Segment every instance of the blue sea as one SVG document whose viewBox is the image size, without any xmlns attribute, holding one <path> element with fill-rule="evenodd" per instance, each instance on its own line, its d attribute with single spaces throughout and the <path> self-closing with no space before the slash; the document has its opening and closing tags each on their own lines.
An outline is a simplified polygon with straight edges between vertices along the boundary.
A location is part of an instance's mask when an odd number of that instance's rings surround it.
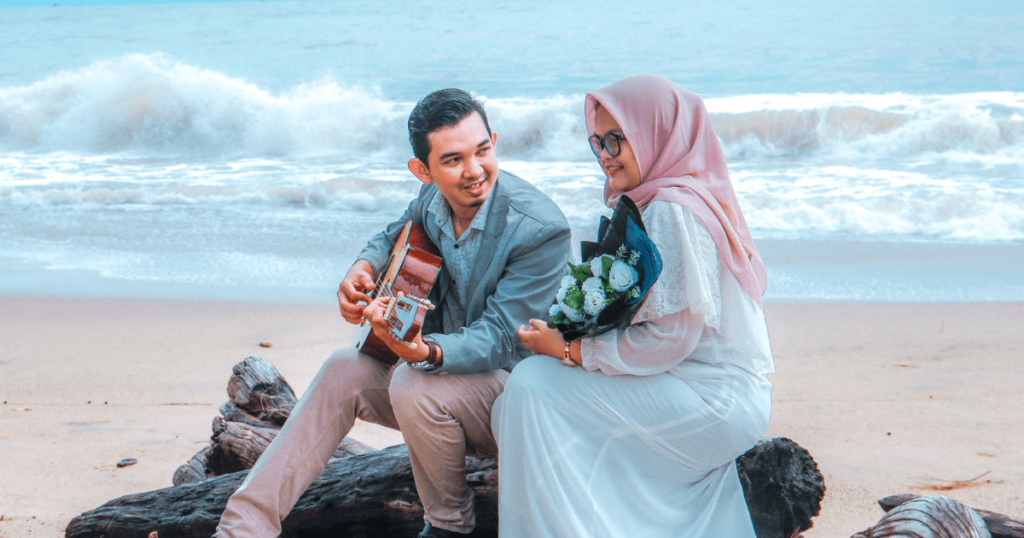
<svg viewBox="0 0 1024 538">
<path fill-rule="evenodd" d="M 591 238 L 602 213 L 602 174 L 588 148 L 582 114 L 584 93 L 631 73 L 656 72 L 703 96 L 730 163 L 731 178 L 770 275 L 767 301 L 1024 302 L 1024 1 L 905 1 L 664 1 L 628 3 L 602 0 L 545 2 L 355 2 L 327 0 L 206 3 L 0 7 L 0 295 L 115 297 L 334 304 L 337 284 L 368 237 L 400 215 L 420 184 L 405 168 L 411 155 L 404 123 L 415 101 L 435 88 L 467 88 L 486 101 L 502 167 L 531 181 L 563 207 L 578 240 Z"/>
</svg>

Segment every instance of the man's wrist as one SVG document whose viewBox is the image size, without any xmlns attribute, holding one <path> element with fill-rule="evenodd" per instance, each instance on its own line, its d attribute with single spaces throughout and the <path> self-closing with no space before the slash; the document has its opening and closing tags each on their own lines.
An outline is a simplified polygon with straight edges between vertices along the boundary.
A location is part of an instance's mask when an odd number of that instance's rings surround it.
<svg viewBox="0 0 1024 538">
<path fill-rule="evenodd" d="M 433 366 L 441 366 L 443 363 L 443 352 L 441 346 L 435 342 L 433 338 L 427 336 L 422 338 L 423 342 L 428 346 L 428 355 L 426 362 Z"/>
<path fill-rule="evenodd" d="M 436 343 L 437 347 L 437 356 L 435 365 L 439 367 L 444 364 L 444 356 L 443 349 L 438 342 Z"/>
<path fill-rule="evenodd" d="M 436 343 L 429 339 L 425 338 L 422 340 L 427 347 L 428 351 L 427 357 L 423 360 L 429 364 L 434 366 L 437 362 L 437 351 L 438 347 Z"/>
<path fill-rule="evenodd" d="M 421 360 L 417 362 L 410 362 L 411 366 L 429 371 L 440 367 L 443 363 L 443 355 L 442 348 L 431 337 L 424 337 L 421 339 L 426 350 L 427 355 Z"/>
</svg>

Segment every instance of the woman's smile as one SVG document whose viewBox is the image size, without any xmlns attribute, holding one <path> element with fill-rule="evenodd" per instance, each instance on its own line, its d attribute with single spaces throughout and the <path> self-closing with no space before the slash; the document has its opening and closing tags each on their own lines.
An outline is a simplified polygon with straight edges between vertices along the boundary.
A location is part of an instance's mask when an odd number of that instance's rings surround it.
<svg viewBox="0 0 1024 538">
<path fill-rule="evenodd" d="M 614 164 L 606 161 L 603 165 L 606 175 L 610 176 L 622 170 L 623 168 L 622 166 L 616 163 Z"/>
</svg>

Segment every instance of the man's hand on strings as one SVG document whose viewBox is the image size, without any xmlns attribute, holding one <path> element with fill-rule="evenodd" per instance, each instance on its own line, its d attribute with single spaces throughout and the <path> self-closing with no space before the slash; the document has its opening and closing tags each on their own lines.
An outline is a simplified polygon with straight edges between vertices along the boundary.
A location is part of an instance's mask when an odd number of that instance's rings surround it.
<svg viewBox="0 0 1024 538">
<path fill-rule="evenodd" d="M 374 334 L 392 350 L 398 357 L 407 362 L 419 362 L 425 360 L 429 354 L 429 350 L 426 344 L 421 340 L 421 334 L 417 333 L 412 343 L 416 344 L 415 349 L 401 342 L 391 334 L 390 327 L 384 317 L 388 303 L 391 299 L 384 297 L 379 297 L 368 304 L 364 309 L 363 314 L 370 324 Z M 399 296 L 404 295 L 399 291 Z"/>
<path fill-rule="evenodd" d="M 370 303 L 371 299 L 367 293 L 375 288 L 374 275 L 374 268 L 365 260 L 357 260 L 349 270 L 346 276 L 341 283 L 337 294 L 342 317 L 351 324 L 362 324 L 365 307 Z"/>
</svg>

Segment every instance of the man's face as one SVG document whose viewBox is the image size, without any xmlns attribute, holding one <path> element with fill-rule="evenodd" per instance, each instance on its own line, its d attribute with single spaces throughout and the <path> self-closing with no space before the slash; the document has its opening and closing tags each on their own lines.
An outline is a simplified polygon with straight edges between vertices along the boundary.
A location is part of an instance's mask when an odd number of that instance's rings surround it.
<svg viewBox="0 0 1024 538">
<path fill-rule="evenodd" d="M 428 135 L 431 145 L 428 168 L 417 159 L 410 160 L 409 168 L 422 182 L 435 184 L 451 206 L 456 216 L 473 212 L 483 204 L 491 192 L 498 176 L 498 162 L 494 149 L 497 138 L 496 132 L 489 135 L 480 114 L 474 112 L 454 126 L 441 128 Z"/>
</svg>

